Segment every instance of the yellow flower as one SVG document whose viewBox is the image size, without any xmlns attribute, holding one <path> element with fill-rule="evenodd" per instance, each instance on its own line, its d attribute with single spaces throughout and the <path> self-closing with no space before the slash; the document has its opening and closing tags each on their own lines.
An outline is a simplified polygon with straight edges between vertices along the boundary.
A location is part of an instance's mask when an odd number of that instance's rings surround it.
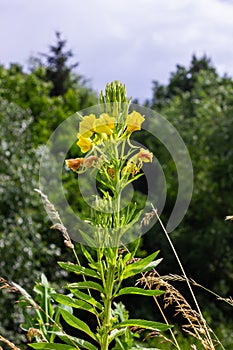
<svg viewBox="0 0 233 350">
<path fill-rule="evenodd" d="M 77 144 L 80 148 L 83 153 L 85 153 L 91 149 L 92 147 L 92 142 L 90 138 L 85 138 L 81 135 L 78 135 L 79 139 L 77 143 Z"/>
<path fill-rule="evenodd" d="M 82 121 L 80 122 L 79 133 L 83 138 L 89 138 L 93 135 L 94 131 L 94 129 L 96 118 L 94 114 L 90 114 L 89 116 L 84 116 Z"/>
<path fill-rule="evenodd" d="M 135 111 L 132 112 L 132 113 L 127 116 L 126 120 L 127 132 L 131 133 L 138 130 L 141 130 L 141 125 L 145 119 L 141 114 Z"/>
<path fill-rule="evenodd" d="M 104 133 L 108 135 L 110 135 L 112 132 L 115 126 L 115 119 L 114 117 L 110 117 L 108 114 L 104 113 L 99 117 L 101 118 L 96 119 L 95 124 L 95 126 L 94 131 L 98 133 Z"/>
<path fill-rule="evenodd" d="M 75 172 L 77 171 L 77 170 L 81 165 L 83 161 L 83 158 L 77 158 L 73 159 L 68 159 L 64 162 L 66 162 L 66 166 L 71 169 Z"/>
<path fill-rule="evenodd" d="M 145 149 L 141 148 L 139 152 L 136 156 L 139 161 L 144 162 L 152 162 L 153 154 L 153 153 Z"/>
</svg>

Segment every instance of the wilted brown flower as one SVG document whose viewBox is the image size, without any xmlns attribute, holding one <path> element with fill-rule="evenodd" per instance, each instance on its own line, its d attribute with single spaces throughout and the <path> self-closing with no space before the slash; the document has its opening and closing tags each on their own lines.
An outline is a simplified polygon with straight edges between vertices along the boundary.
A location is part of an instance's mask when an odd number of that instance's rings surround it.
<svg viewBox="0 0 233 350">
<path fill-rule="evenodd" d="M 83 164 L 88 168 L 92 166 L 94 162 L 98 161 L 98 157 L 93 155 L 94 156 L 90 156 L 84 159 Z"/>
<path fill-rule="evenodd" d="M 77 158 L 73 159 L 68 159 L 64 162 L 66 162 L 66 166 L 71 169 L 75 172 L 77 171 L 83 162 L 83 158 Z"/>
<path fill-rule="evenodd" d="M 141 148 L 138 154 L 136 155 L 139 160 L 143 162 L 152 162 L 153 154 L 153 153 L 145 149 Z"/>
</svg>

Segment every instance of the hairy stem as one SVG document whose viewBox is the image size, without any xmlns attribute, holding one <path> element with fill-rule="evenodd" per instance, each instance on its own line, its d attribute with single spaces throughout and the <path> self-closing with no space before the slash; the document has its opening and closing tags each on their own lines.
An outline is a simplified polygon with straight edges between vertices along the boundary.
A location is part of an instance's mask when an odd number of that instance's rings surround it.
<svg viewBox="0 0 233 350">
<path fill-rule="evenodd" d="M 115 264 L 111 264 L 108 269 L 108 270 L 106 278 L 106 285 L 104 305 L 104 312 L 103 329 L 102 342 L 101 346 L 101 350 L 108 350 L 109 342 L 109 332 L 111 329 L 111 317 L 112 299 L 114 282 L 115 268 Z"/>
</svg>

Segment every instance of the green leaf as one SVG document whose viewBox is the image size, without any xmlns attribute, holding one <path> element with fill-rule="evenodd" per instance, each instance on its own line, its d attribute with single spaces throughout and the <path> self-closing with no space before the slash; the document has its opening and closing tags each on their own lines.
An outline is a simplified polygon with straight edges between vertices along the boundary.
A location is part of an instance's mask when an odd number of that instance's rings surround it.
<svg viewBox="0 0 233 350">
<path fill-rule="evenodd" d="M 158 255 L 159 251 L 157 251 L 143 259 L 140 260 L 131 264 L 127 265 L 124 271 L 123 275 L 123 279 L 125 279 L 135 275 L 139 273 L 145 272 L 150 270 L 156 266 L 160 263 L 162 259 L 159 259 L 155 261 L 153 261 L 156 257 Z"/>
<path fill-rule="evenodd" d="M 92 257 L 90 252 L 86 249 L 84 245 L 81 244 L 80 246 L 83 254 L 86 258 L 88 262 L 90 267 L 92 267 L 97 270 L 98 268 L 98 263 L 94 261 L 94 259 Z"/>
<path fill-rule="evenodd" d="M 134 294 L 148 296 L 158 296 L 164 293 L 164 291 L 158 290 L 146 290 L 142 288 L 132 287 L 125 287 L 127 288 L 122 288 L 117 294 L 116 296 L 118 296 L 126 294 Z"/>
<path fill-rule="evenodd" d="M 80 282 L 68 284 L 66 287 L 67 288 L 71 290 L 74 289 L 94 289 L 102 293 L 104 292 L 102 286 L 99 284 L 95 282 L 91 281 L 83 281 L 85 282 Z"/>
<path fill-rule="evenodd" d="M 97 347 L 92 344 L 89 342 L 82 339 L 71 336 L 65 335 L 64 333 L 60 332 L 54 332 L 56 336 L 58 336 L 60 339 L 68 344 L 73 345 L 72 341 L 83 348 L 90 350 L 97 350 Z"/>
<path fill-rule="evenodd" d="M 31 347 L 35 349 L 53 350 L 77 350 L 77 348 L 73 346 L 69 345 L 62 344 L 50 343 L 33 343 L 31 344 L 27 344 Z"/>
<path fill-rule="evenodd" d="M 94 247 L 96 245 L 96 241 L 90 237 L 90 235 L 81 230 L 79 230 L 79 232 L 84 240 L 85 243 L 83 244 L 89 245 L 87 246 Z"/>
<path fill-rule="evenodd" d="M 125 334 L 125 333 L 127 329 L 127 327 L 126 327 L 119 329 L 115 329 L 111 331 L 109 338 L 109 343 L 111 343 L 115 338 Z"/>
<path fill-rule="evenodd" d="M 91 296 L 76 289 L 72 289 L 72 293 L 79 299 L 83 300 L 92 305 L 96 307 L 101 310 L 103 309 L 103 308 L 102 304 L 97 301 L 92 297 Z"/>
<path fill-rule="evenodd" d="M 143 329 L 146 329 L 156 331 L 165 331 L 171 328 L 173 326 L 168 325 L 158 322 L 151 321 L 140 319 L 133 319 L 125 321 L 112 326 L 113 329 L 117 329 L 125 327 L 139 327 Z"/>
<path fill-rule="evenodd" d="M 52 327 L 51 333 L 58 331 L 59 327 L 58 325 L 60 324 L 60 310 L 58 306 L 56 306 L 54 310 L 55 310 L 55 313 L 53 317 L 54 321 L 55 321 Z M 52 344 L 54 342 L 55 336 L 56 335 L 52 334 L 51 335 L 49 339 L 49 340 Z"/>
<path fill-rule="evenodd" d="M 75 308 L 77 308 L 85 310 L 90 312 L 96 315 L 98 315 L 97 311 L 88 303 L 82 300 L 79 300 L 66 295 L 58 294 L 53 294 L 52 296 L 55 301 L 61 304 Z"/>
<path fill-rule="evenodd" d="M 69 263 L 63 262 L 58 262 L 59 266 L 60 266 L 64 269 L 68 271 L 69 271 L 73 272 L 77 274 L 81 274 L 87 276 L 100 279 L 100 278 L 96 271 L 78 265 L 68 262 Z"/>
<path fill-rule="evenodd" d="M 95 335 L 90 329 L 88 325 L 84 322 L 71 314 L 65 310 L 64 310 L 60 308 L 60 311 L 62 316 L 67 323 L 71 326 L 84 332 L 89 335 L 92 339 L 96 340 L 96 336 Z"/>
</svg>

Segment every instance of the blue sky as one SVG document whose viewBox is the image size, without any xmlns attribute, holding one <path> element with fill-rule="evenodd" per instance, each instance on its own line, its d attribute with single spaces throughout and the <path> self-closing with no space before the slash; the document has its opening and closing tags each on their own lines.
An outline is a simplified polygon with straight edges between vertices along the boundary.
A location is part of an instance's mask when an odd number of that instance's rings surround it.
<svg viewBox="0 0 233 350">
<path fill-rule="evenodd" d="M 118 79 L 127 85 L 128 94 L 138 98 L 141 102 L 146 98 L 151 98 L 152 80 L 157 80 L 163 83 L 167 81 L 170 73 L 175 70 L 176 63 L 185 65 L 189 63 L 193 53 L 200 55 L 207 54 L 212 60 L 220 74 L 226 73 L 233 77 L 233 0 L 97 0 L 4 0 L 0 0 L 0 63 L 6 66 L 12 62 L 18 62 L 26 66 L 29 55 L 35 55 L 39 52 L 48 52 L 48 45 L 55 42 L 55 31 L 60 31 L 68 43 L 67 48 L 72 48 L 76 60 L 80 63 L 77 69 L 79 73 L 90 79 L 92 87 L 98 91 L 104 88 L 106 82 Z"/>
</svg>

